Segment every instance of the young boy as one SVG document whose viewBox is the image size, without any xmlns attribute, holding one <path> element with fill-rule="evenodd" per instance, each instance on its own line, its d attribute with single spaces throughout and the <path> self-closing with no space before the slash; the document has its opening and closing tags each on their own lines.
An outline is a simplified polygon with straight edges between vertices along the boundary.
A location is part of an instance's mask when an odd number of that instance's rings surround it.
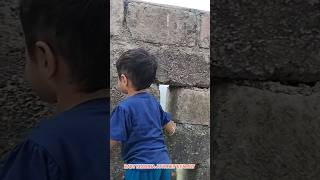
<svg viewBox="0 0 320 180">
<path fill-rule="evenodd" d="M 22 0 L 20 6 L 20 17 L 26 40 L 26 77 L 31 83 L 32 87 L 42 100 L 51 103 L 56 103 L 57 111 L 55 116 L 42 122 L 38 127 L 34 129 L 24 142 L 15 148 L 8 157 L 0 173 L 0 180 L 86 180 L 90 179 L 99 180 L 109 180 L 109 123 L 108 72 L 108 44 L 107 40 L 108 34 L 107 2 L 103 0 Z"/>
<path fill-rule="evenodd" d="M 121 142 L 122 148 L 122 157 L 126 164 L 167 164 L 171 163 L 165 143 L 162 128 L 170 135 L 174 133 L 176 125 L 171 119 L 170 114 L 164 112 L 155 97 L 145 91 L 153 82 L 156 76 L 157 64 L 154 56 L 151 55 L 143 49 L 134 49 L 128 51 L 121 55 L 116 64 L 118 75 L 118 87 L 120 91 L 128 95 L 129 96 L 117 106 L 112 113 L 110 123 L 110 144 L 111 148 L 119 142 Z M 158 169 L 148 170 L 132 169 L 125 171 L 125 180 L 166 180 L 171 178 L 171 171 L 167 169 Z"/>
</svg>

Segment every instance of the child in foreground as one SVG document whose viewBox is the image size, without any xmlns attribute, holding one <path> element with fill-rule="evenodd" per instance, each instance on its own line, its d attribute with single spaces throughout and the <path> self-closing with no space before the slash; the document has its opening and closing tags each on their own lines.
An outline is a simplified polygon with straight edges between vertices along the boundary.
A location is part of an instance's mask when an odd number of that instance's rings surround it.
<svg viewBox="0 0 320 180">
<path fill-rule="evenodd" d="M 126 164 L 170 164 L 171 162 L 164 140 L 163 129 L 167 134 L 171 135 L 175 132 L 176 125 L 171 119 L 170 114 L 165 113 L 155 97 L 145 91 L 154 81 L 156 76 L 157 64 L 154 56 L 142 49 L 134 49 L 128 51 L 121 55 L 116 64 L 118 75 L 118 89 L 129 96 L 119 104 L 112 112 L 110 122 L 110 146 L 111 148 L 118 143 L 121 143 L 122 149 L 122 158 Z M 171 176 L 171 170 L 167 169 L 131 169 L 125 171 L 125 180 L 169 180 Z"/>
<path fill-rule="evenodd" d="M 38 127 L 34 128 L 28 137 L 10 153 L 4 165 L 0 170 L 0 180 L 109 180 L 109 120 L 109 114 L 108 63 L 108 31 L 107 2 L 103 0 L 21 0 L 20 11 L 20 16 L 26 42 L 26 76 L 35 92 L 43 101 L 55 104 L 57 111 L 53 117 L 42 121 Z"/>
</svg>

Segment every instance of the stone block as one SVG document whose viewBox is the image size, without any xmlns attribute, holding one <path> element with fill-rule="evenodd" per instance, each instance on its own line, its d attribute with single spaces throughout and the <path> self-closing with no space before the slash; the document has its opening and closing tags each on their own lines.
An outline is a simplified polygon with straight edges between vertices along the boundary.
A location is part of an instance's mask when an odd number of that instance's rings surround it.
<svg viewBox="0 0 320 180">
<path fill-rule="evenodd" d="M 168 147 L 170 158 L 171 156 L 172 163 L 177 164 L 195 164 L 197 169 L 189 171 L 192 178 L 189 179 L 209 180 L 210 164 L 210 129 L 208 126 L 196 125 L 181 124 L 177 124 L 176 133 L 172 136 L 166 138 L 166 143 Z"/>
<path fill-rule="evenodd" d="M 137 1 L 130 1 L 128 4 L 128 9 L 126 19 L 127 26 L 131 34 L 133 39 L 140 40 L 147 42 L 166 44 L 171 44 L 183 46 L 195 46 L 196 35 L 198 30 L 196 13 L 191 10 L 169 6 L 164 5 L 160 5 L 145 3 Z"/>
<path fill-rule="evenodd" d="M 314 8 L 319 6 L 319 1 L 310 0 L 302 1 L 269 1 L 269 3 L 261 3 L 257 1 L 216 1 L 211 12 L 215 15 L 212 22 L 215 26 L 212 30 L 212 46 L 211 51 L 213 62 L 212 72 L 214 77 L 232 79 L 265 80 L 298 83 L 296 82 L 315 82 L 320 80 L 320 35 L 320 27 L 318 27 L 320 8 Z"/>
<path fill-rule="evenodd" d="M 111 43 L 111 77 L 115 78 L 116 76 L 115 60 L 124 52 L 130 49 L 135 48 L 144 48 L 156 56 L 158 61 L 157 82 L 161 84 L 165 84 L 177 86 L 190 86 L 205 87 L 209 87 L 210 81 L 210 64 L 209 49 L 198 49 L 186 48 L 164 45 L 156 45 L 148 43 L 138 42 L 125 42 L 118 40 L 112 40 Z"/>
<path fill-rule="evenodd" d="M 124 0 L 111 0 L 110 3 L 110 31 L 111 35 L 120 35 L 123 29 L 124 12 Z"/>
<path fill-rule="evenodd" d="M 200 28 L 200 36 L 199 43 L 200 47 L 205 48 L 210 48 L 210 14 L 209 12 L 205 12 L 205 13 L 200 14 L 200 19 L 201 23 Z"/>
<path fill-rule="evenodd" d="M 237 179 L 241 180 L 254 179 L 266 180 L 270 179 L 293 180 L 303 179 L 310 180 L 320 178 L 320 168 L 319 164 L 320 160 L 320 144 L 319 139 L 320 133 L 320 107 L 319 103 L 320 99 L 320 94 L 319 87 L 294 87 L 273 83 L 269 84 L 259 83 L 251 83 L 251 87 L 242 84 L 216 83 L 213 94 L 213 101 L 212 111 L 213 115 L 212 126 L 213 137 L 212 141 L 214 154 L 213 159 L 214 179 Z"/>
<path fill-rule="evenodd" d="M 210 94 L 209 89 L 204 89 L 194 88 L 190 89 L 180 88 L 174 88 L 170 87 L 168 92 L 167 99 L 168 97 L 167 104 L 168 110 L 172 115 L 173 120 L 180 123 L 195 124 L 210 125 Z"/>
</svg>

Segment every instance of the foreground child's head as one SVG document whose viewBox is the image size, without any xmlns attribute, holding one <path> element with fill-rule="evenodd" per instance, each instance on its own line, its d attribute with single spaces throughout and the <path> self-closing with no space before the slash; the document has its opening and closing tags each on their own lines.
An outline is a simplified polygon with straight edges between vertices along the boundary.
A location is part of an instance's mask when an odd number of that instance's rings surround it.
<svg viewBox="0 0 320 180">
<path fill-rule="evenodd" d="M 157 63 L 155 57 L 147 52 L 146 50 L 139 48 L 137 49 L 133 49 L 126 52 L 122 54 L 116 63 L 116 66 L 118 74 L 118 87 L 122 92 L 127 94 L 131 92 L 139 91 L 144 89 L 149 88 L 154 81 L 156 76 L 157 67 Z"/>
<path fill-rule="evenodd" d="M 26 74 L 27 78 L 31 83 L 32 87 L 43 100 L 54 103 L 57 99 L 57 95 L 60 91 L 72 88 L 76 91 L 86 93 L 91 93 L 101 89 L 107 88 L 107 83 L 109 79 L 107 72 L 107 50 L 108 46 L 107 37 L 107 31 L 108 21 L 106 13 L 107 4 L 105 0 L 21 0 L 20 5 L 20 17 L 25 36 L 26 44 Z"/>
</svg>

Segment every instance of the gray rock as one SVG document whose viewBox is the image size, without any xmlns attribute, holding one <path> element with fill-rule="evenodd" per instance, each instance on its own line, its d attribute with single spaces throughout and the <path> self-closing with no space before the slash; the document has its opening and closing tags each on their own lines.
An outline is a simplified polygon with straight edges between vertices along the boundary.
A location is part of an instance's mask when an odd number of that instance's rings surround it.
<svg viewBox="0 0 320 180">
<path fill-rule="evenodd" d="M 213 137 L 212 141 L 214 149 L 213 163 L 214 175 L 214 179 L 258 179 L 263 180 L 272 179 L 291 180 L 300 179 L 311 180 L 320 178 L 320 159 L 319 127 L 320 108 L 319 104 L 320 98 L 320 92 L 313 92 L 307 95 L 298 93 L 301 88 L 295 88 L 273 83 L 272 86 L 264 86 L 250 87 L 246 85 L 240 85 L 225 83 L 216 83 L 214 88 L 212 112 L 213 118 L 211 126 L 213 129 Z M 292 92 L 296 89 L 296 93 Z"/>
<path fill-rule="evenodd" d="M 197 17 L 195 12 L 182 8 L 174 8 L 169 6 L 159 5 L 144 3 L 137 1 L 130 1 L 128 4 L 128 9 L 126 17 L 126 22 L 133 39 L 148 42 L 166 44 L 173 44 L 183 46 L 195 46 L 195 42 L 197 37 Z"/>
<path fill-rule="evenodd" d="M 295 1 L 291 0 L 285 1 L 268 1 L 268 3 L 259 3 L 259 1 L 230 1 L 223 0 L 216 1 L 211 11 L 214 15 L 212 22 L 214 26 L 211 33 L 212 39 L 212 46 L 211 51 L 213 67 L 212 72 L 214 77 L 233 79 L 262 80 L 266 80 L 297 83 L 295 82 L 315 82 L 320 80 L 320 38 L 319 17 L 320 10 L 318 1 Z"/>
<path fill-rule="evenodd" d="M 111 35 L 119 35 L 123 30 L 124 11 L 124 0 L 110 0 L 110 31 Z"/>
<path fill-rule="evenodd" d="M 203 89 L 195 88 L 191 89 L 179 88 L 169 88 L 168 99 L 168 110 L 172 115 L 173 120 L 180 123 L 195 124 L 209 125 L 210 119 L 210 95 L 208 89 Z"/>
<path fill-rule="evenodd" d="M 189 170 L 190 175 L 194 177 L 193 179 L 209 180 L 210 156 L 210 129 L 208 126 L 196 125 L 181 124 L 177 124 L 176 133 L 172 136 L 166 138 L 166 143 L 168 147 L 170 156 L 172 160 L 172 163 L 177 164 L 196 164 L 195 170 Z"/>
<path fill-rule="evenodd" d="M 210 48 L 210 14 L 209 12 L 205 12 L 200 15 L 201 24 L 200 25 L 200 44 L 199 42 L 200 47 L 206 48 Z"/>
<path fill-rule="evenodd" d="M 163 84 L 178 86 L 190 86 L 205 87 L 209 87 L 210 82 L 209 49 L 200 49 L 186 48 L 164 45 L 155 45 L 147 43 L 137 42 L 126 42 L 119 40 L 115 40 L 111 42 L 111 76 L 115 80 L 117 76 L 116 72 L 115 63 L 116 59 L 124 52 L 130 49 L 137 48 L 144 48 L 156 56 L 158 61 L 157 82 Z"/>
</svg>

